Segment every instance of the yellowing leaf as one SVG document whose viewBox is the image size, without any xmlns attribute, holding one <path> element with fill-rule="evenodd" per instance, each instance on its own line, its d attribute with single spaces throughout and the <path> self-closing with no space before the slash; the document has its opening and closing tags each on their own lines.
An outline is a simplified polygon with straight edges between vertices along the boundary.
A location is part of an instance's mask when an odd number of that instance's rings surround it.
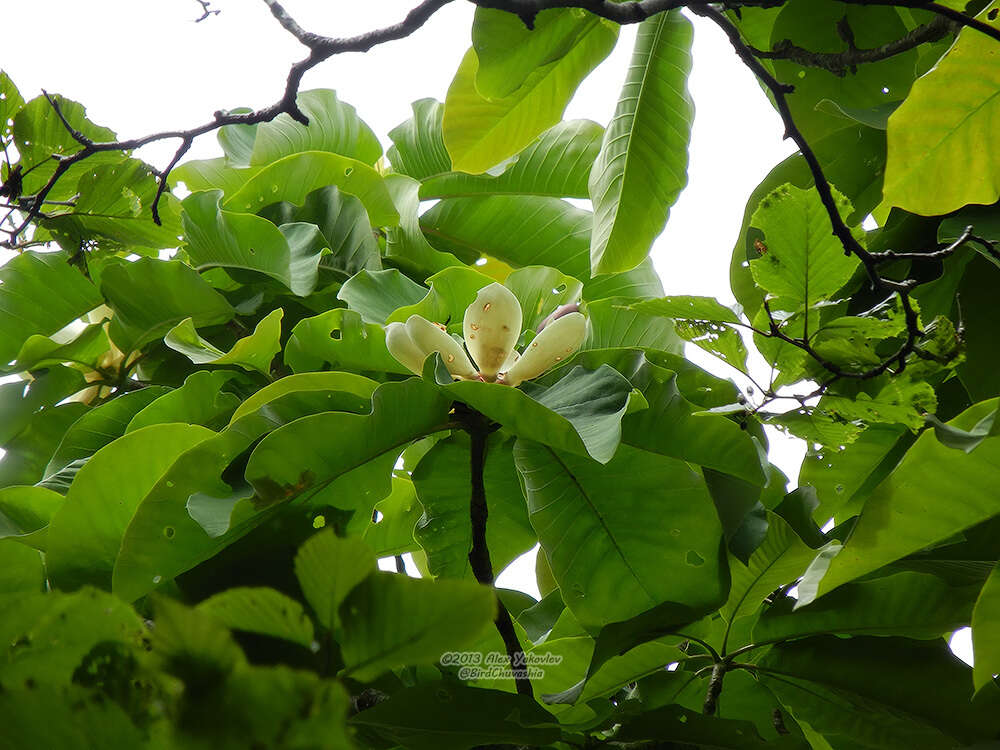
<svg viewBox="0 0 1000 750">
<path fill-rule="evenodd" d="M 1000 195 L 1000 152 L 987 146 L 995 140 L 1000 112 L 1000 43 L 979 31 L 967 27 L 960 34 L 956 43 L 938 65 L 915 83 L 909 96 L 888 120 L 888 158 L 885 177 L 884 198 L 886 203 L 922 215 L 938 215 L 948 213 L 968 204 L 993 204 Z M 996 1 L 978 19 L 1000 29 L 1000 17 L 992 18 L 1000 4 Z"/>
</svg>

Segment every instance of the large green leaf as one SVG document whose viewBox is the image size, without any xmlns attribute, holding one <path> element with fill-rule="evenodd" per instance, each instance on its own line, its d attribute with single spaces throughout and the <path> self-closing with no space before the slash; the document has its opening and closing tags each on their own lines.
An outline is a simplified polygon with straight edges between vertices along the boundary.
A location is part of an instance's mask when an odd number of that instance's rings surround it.
<svg viewBox="0 0 1000 750">
<path fill-rule="evenodd" d="M 452 253 L 438 251 L 430 244 L 421 229 L 419 216 L 420 206 L 419 190 L 421 184 L 404 175 L 388 175 L 385 180 L 386 186 L 395 203 L 400 215 L 398 226 L 390 227 L 386 233 L 385 256 L 388 263 L 401 267 L 417 278 L 425 278 L 449 267 L 463 265 Z"/>
<path fill-rule="evenodd" d="M 766 610 L 753 628 L 753 643 L 762 644 L 827 633 L 861 635 L 899 635 L 915 638 L 938 638 L 968 624 L 979 588 L 978 584 L 957 587 L 934 575 L 914 572 L 902 572 L 882 578 L 847 584 L 807 607 L 792 612 L 794 600 L 785 598 Z"/>
<path fill-rule="evenodd" d="M 889 153 L 885 179 L 885 203 L 922 215 L 946 214 L 968 204 L 992 204 L 1000 197 L 1000 164 L 993 151 L 982 147 L 994 135 L 996 118 L 1000 116 L 1000 65 L 996 53 L 996 40 L 972 28 L 962 30 L 955 44 L 934 68 L 914 84 L 911 93 L 889 119 L 888 134 Z M 980 21 L 1000 30 L 995 1 L 976 18 Z"/>
<path fill-rule="evenodd" d="M 427 555 L 429 571 L 436 577 L 462 578 L 473 576 L 468 557 L 472 544 L 472 530 L 470 518 L 470 446 L 467 436 L 456 434 L 449 439 L 440 441 L 421 459 L 411 476 L 424 511 L 416 526 L 415 537 Z M 514 559 L 534 546 L 536 538 L 529 522 L 519 480 L 511 454 L 512 442 L 494 438 L 488 444 L 483 475 L 489 519 L 486 527 L 488 548 L 494 572 L 499 573 Z"/>
<path fill-rule="evenodd" d="M 168 193 L 160 196 L 158 205 L 159 225 L 153 221 L 151 208 L 158 191 L 158 184 L 149 165 L 134 159 L 125 159 L 117 163 L 97 166 L 83 174 L 77 183 L 77 198 L 70 209 L 56 213 L 39 223 L 67 247 L 98 241 L 131 248 L 158 249 L 176 247 L 181 230 L 179 203 Z"/>
<path fill-rule="evenodd" d="M 0 539 L 11 537 L 25 537 L 43 529 L 50 523 L 52 517 L 63 504 L 64 498 L 58 493 L 44 487 L 30 486 L 14 486 L 0 489 Z"/>
<path fill-rule="evenodd" d="M 1000 502 L 995 491 L 1000 461 L 1000 441 L 990 438 L 969 454 L 946 447 L 939 442 L 932 431 L 925 431 L 907 453 L 891 475 L 876 488 L 866 502 L 853 533 L 841 549 L 831 548 L 828 553 L 833 556 L 824 574 L 818 560 L 809 586 L 800 586 L 800 607 L 840 585 L 942 540 L 1000 512 Z M 960 429 L 969 429 L 998 405 L 995 399 L 972 406 L 949 423 Z M 961 478 L 961 502 L 946 502 L 953 496 L 956 476 Z"/>
<path fill-rule="evenodd" d="M 671 207 L 687 183 L 687 152 L 695 107 L 685 85 L 691 66 L 691 47 L 693 32 L 690 21 L 676 10 L 655 15 L 640 24 L 632 61 L 613 117 L 607 129 L 589 181 L 589 193 L 594 206 L 594 230 L 591 242 L 591 266 L 594 274 L 626 271 L 639 264 L 648 255 L 653 241 L 664 228 Z"/>
<path fill-rule="evenodd" d="M 971 620 L 974 655 L 974 668 L 973 675 L 975 687 L 978 691 L 992 682 L 1000 664 L 1000 574 L 995 566 L 976 600 Z"/>
<path fill-rule="evenodd" d="M 524 483 L 531 521 L 566 603 L 584 627 L 596 631 L 601 625 L 626 619 L 665 602 L 676 602 L 695 608 L 717 606 L 727 593 L 729 582 L 721 551 L 722 529 L 703 480 L 683 462 L 622 445 L 612 460 L 603 466 L 591 460 L 559 452 L 548 447 L 520 440 L 515 447 L 515 461 Z"/>
<path fill-rule="evenodd" d="M 447 420 L 448 402 L 431 386 L 415 379 L 384 384 L 373 395 L 371 415 L 363 415 L 340 412 L 325 412 L 301 418 L 272 432 L 259 443 L 249 458 L 246 471 L 247 480 L 254 486 L 263 501 L 277 501 L 297 494 L 306 488 L 322 485 L 391 452 L 393 459 L 409 443 L 428 434 L 444 429 Z M 388 494 L 388 487 L 383 495 L 371 499 L 371 504 Z M 385 483 L 389 484 L 389 474 L 385 475 Z"/>
<path fill-rule="evenodd" d="M 364 372 L 385 372 L 401 374 L 410 372 L 389 353 L 385 344 L 385 331 L 381 325 L 374 323 L 363 323 L 360 313 L 342 308 L 337 308 L 317 316 L 304 319 L 295 326 L 285 348 L 284 363 L 297 373 L 313 370 L 334 369 L 354 370 Z"/>
<path fill-rule="evenodd" d="M 427 278 L 425 282 L 429 288 L 425 295 L 417 302 L 399 307 L 385 318 L 385 322 L 404 322 L 412 315 L 419 315 L 430 321 L 460 326 L 467 308 L 476 297 L 478 291 L 484 287 L 494 283 L 494 279 L 472 268 L 462 265 L 445 269 Z"/>
<path fill-rule="evenodd" d="M 839 75 L 817 66 L 804 66 L 790 60 L 775 59 L 772 63 L 774 73 L 780 81 L 796 88 L 788 100 L 794 120 L 810 143 L 844 126 L 843 111 L 868 112 L 905 99 L 916 75 L 918 52 L 910 48 L 884 59 L 872 61 L 850 68 Z M 846 52 L 853 45 L 861 49 L 878 48 L 905 35 L 910 29 L 901 16 L 906 10 L 875 7 L 845 7 L 834 0 L 792 0 L 782 6 L 769 33 L 758 41 L 757 46 L 774 48 L 787 40 L 805 49 L 834 53 Z M 846 41 L 838 26 L 851 29 L 850 42 Z M 819 106 L 827 99 L 835 106 Z"/>
<path fill-rule="evenodd" d="M 588 17 L 590 27 L 563 57 L 535 69 L 516 90 L 503 97 L 489 99 L 480 94 L 476 87 L 479 60 L 474 49 L 469 50 L 461 63 L 447 95 L 443 123 L 444 142 L 452 159 L 453 169 L 473 173 L 481 173 L 519 151 L 559 120 L 570 98 L 583 78 L 611 51 L 617 38 L 617 26 L 596 17 Z"/>
<path fill-rule="evenodd" d="M 815 551 L 806 545 L 783 518 L 775 514 L 769 514 L 767 533 L 763 541 L 750 557 L 746 564 L 734 563 L 730 566 L 732 581 L 729 597 L 721 611 L 728 621 L 727 636 L 736 618 L 754 614 L 766 597 L 781 586 L 796 580 L 804 571 L 815 555 Z"/>
<path fill-rule="evenodd" d="M 522 86 L 537 69 L 558 61 L 571 52 L 580 39 L 590 32 L 596 19 L 579 9 L 545 9 L 534 17 L 530 28 L 516 15 L 505 11 L 480 7 L 476 11 L 472 29 L 472 43 L 480 62 L 475 81 L 476 89 L 487 99 L 503 98 Z"/>
<path fill-rule="evenodd" d="M 47 335 L 54 333 L 82 315 L 99 306 L 103 300 L 97 290 L 80 272 L 68 265 L 66 253 L 42 253 L 27 250 L 0 267 L 0 314 L 5 322 L 0 328 L 0 365 L 6 366 L 8 362 L 16 357 L 25 339 L 34 334 Z M 45 300 L 45 304 L 39 304 L 39 300 Z"/>
<path fill-rule="evenodd" d="M 224 352 L 199 335 L 191 319 L 187 318 L 169 331 L 164 338 L 164 343 L 169 347 L 185 355 L 195 364 L 228 365 L 235 365 L 247 370 L 254 370 L 269 377 L 271 363 L 280 348 L 281 320 L 284 313 L 279 307 L 260 320 L 251 334 L 235 342 L 228 352 Z"/>
<path fill-rule="evenodd" d="M 224 209 L 236 212 L 255 213 L 265 206 L 282 200 L 301 206 L 311 192 L 333 184 L 343 192 L 356 196 L 363 204 L 374 225 L 395 225 L 398 221 L 398 215 L 381 177 L 377 171 L 360 161 L 332 153 L 319 151 L 307 151 L 286 156 L 263 168 L 246 170 L 245 182 L 231 194 L 227 184 L 212 184 L 211 188 L 225 189 Z"/>
<path fill-rule="evenodd" d="M 580 455 L 588 455 L 605 464 L 615 453 L 621 434 L 621 421 L 627 410 L 632 384 L 608 364 L 593 370 L 575 367 L 559 381 L 547 387 L 528 382 L 517 388 L 495 383 L 464 381 L 450 383 L 440 380 L 442 392 L 452 399 L 462 401 L 516 435 Z"/>
<path fill-rule="evenodd" d="M 338 293 L 338 298 L 346 302 L 350 309 L 359 313 L 365 323 L 385 323 L 396 309 L 415 304 L 426 295 L 427 289 L 395 269 L 371 272 L 363 271 L 355 275 L 342 286 Z"/>
<path fill-rule="evenodd" d="M 780 309 L 793 312 L 801 308 L 809 309 L 836 292 L 849 281 L 859 263 L 858 259 L 844 254 L 844 249 L 832 232 L 829 218 L 816 190 L 804 190 L 785 184 L 768 195 L 754 214 L 751 226 L 763 231 L 766 245 L 759 258 L 750 261 L 750 268 L 757 283 L 769 293 L 779 298 Z M 844 218 L 851 212 L 851 206 L 843 196 L 837 196 L 838 208 Z M 855 230 L 855 236 L 861 238 L 860 230 Z"/>
<path fill-rule="evenodd" d="M 60 344 L 53 338 L 37 334 L 30 335 L 23 343 L 17 355 L 16 361 L 4 368 L 13 373 L 42 369 L 48 366 L 69 363 L 81 365 L 92 370 L 96 369 L 100 361 L 111 347 L 103 322 L 89 324 L 71 340 Z M 62 341 L 62 334 L 57 337 Z"/>
<path fill-rule="evenodd" d="M 383 153 L 376 135 L 358 116 L 354 107 L 339 100 L 334 90 L 316 89 L 298 93 L 296 104 L 309 120 L 308 126 L 299 123 L 284 113 L 271 121 L 259 124 L 256 128 L 249 164 L 266 165 L 292 154 L 309 151 L 325 151 L 355 159 L 372 166 Z"/>
<path fill-rule="evenodd" d="M 259 213 L 277 225 L 297 222 L 317 225 L 331 253 L 320 260 L 321 268 L 333 270 L 340 279 L 346 278 L 363 269 L 380 270 L 379 251 L 365 207 L 357 197 L 340 191 L 335 184 L 310 192 L 301 206 L 296 207 L 289 203 L 279 203 L 265 208 Z"/>
<path fill-rule="evenodd" d="M 672 320 L 629 308 L 613 298 L 588 303 L 585 308 L 589 321 L 587 336 L 582 349 L 644 348 L 680 354 L 684 346 L 675 331 L 675 325 Z"/>
<path fill-rule="evenodd" d="M 44 186 L 56 170 L 58 163 L 52 156 L 66 156 L 80 151 L 82 146 L 67 129 L 60 118 L 54 114 L 52 105 L 45 96 L 38 96 L 23 105 L 13 118 L 12 134 L 24 171 L 23 194 L 32 195 Z M 117 163 L 124 157 L 121 151 L 101 151 L 70 167 L 48 195 L 48 200 L 63 200 L 71 198 L 75 193 L 78 180 L 86 173 L 101 165 Z M 95 124 L 86 117 L 86 108 L 80 104 L 57 94 L 52 96 L 52 100 L 58 106 L 63 118 L 78 132 L 96 142 L 113 142 L 116 137 L 112 130 Z"/>
<path fill-rule="evenodd" d="M 422 199 L 466 196 L 482 194 L 512 194 L 588 198 L 587 182 L 591 167 L 599 151 L 603 130 L 598 124 L 588 120 L 559 121 L 515 157 L 499 175 L 471 175 L 459 172 L 436 175 L 424 181 L 419 190 Z"/>
<path fill-rule="evenodd" d="M 313 626 L 300 603 L 273 589 L 265 588 L 233 587 L 213 596 L 199 603 L 197 610 L 218 620 L 231 629 L 284 639 L 308 648 L 313 642 Z"/>
<path fill-rule="evenodd" d="M 651 740 L 663 743 L 669 741 L 671 746 L 710 748 L 714 750 L 802 750 L 809 747 L 798 738 L 782 736 L 775 741 L 765 741 L 755 726 L 748 721 L 706 716 L 694 710 L 674 704 L 657 708 L 625 721 L 616 735 L 622 742 L 641 744 L 643 740 Z"/>
<path fill-rule="evenodd" d="M 83 660 L 94 647 L 103 642 L 115 642 L 123 645 L 138 646 L 145 629 L 141 620 L 129 606 L 107 593 L 88 587 L 74 593 L 38 592 L 4 595 L 0 601 L 5 615 L 0 630 L 4 647 L 0 655 L 0 681 L 5 693 L 10 689 L 24 688 L 26 680 L 35 686 L 54 686 L 68 683 Z"/>
<path fill-rule="evenodd" d="M 296 576 L 307 600 L 312 607 L 321 625 L 331 630 L 339 627 L 338 608 L 351 590 L 376 570 L 375 554 L 366 543 L 357 538 L 339 538 L 330 530 L 325 530 L 312 537 L 300 547 L 294 563 Z"/>
<path fill-rule="evenodd" d="M 154 424 L 177 423 L 200 424 L 214 429 L 224 425 L 239 404 L 239 398 L 234 394 L 223 391 L 223 387 L 233 376 L 233 372 L 221 371 L 198 371 L 188 376 L 182 386 L 166 393 L 144 407 L 132 417 L 125 430 L 126 434 Z"/>
<path fill-rule="evenodd" d="M 623 441 L 638 448 L 698 464 L 744 480 L 759 488 L 765 485 L 766 479 L 758 446 L 750 435 L 735 422 L 720 414 L 706 414 L 679 391 L 677 374 L 647 363 L 645 368 L 650 381 L 640 386 L 650 408 L 629 415 L 623 422 Z"/>
<path fill-rule="evenodd" d="M 663 296 L 663 287 L 651 258 L 647 258 L 636 267 L 623 273 L 597 275 L 585 283 L 583 297 L 587 302 L 616 297 L 623 300 L 636 300 Z"/>
<path fill-rule="evenodd" d="M 104 268 L 101 277 L 101 288 L 109 306 L 116 312 L 109 327 L 109 335 L 117 346 L 127 354 L 160 337 L 184 319 L 191 318 L 196 326 L 205 326 L 223 323 L 231 319 L 236 313 L 227 300 L 215 290 L 191 267 L 179 261 L 162 261 L 142 258 L 134 262 L 117 261 Z"/>
<path fill-rule="evenodd" d="M 162 583 L 200 563 L 243 536 L 268 517 L 273 505 L 239 503 L 253 493 L 242 486 L 233 487 L 221 477 L 231 463 L 263 435 L 302 416 L 328 410 L 350 410 L 360 413 L 369 410 L 375 383 L 361 376 L 345 373 L 309 373 L 285 378 L 263 389 L 246 401 L 229 426 L 219 434 L 181 455 L 158 482 L 148 492 L 137 509 L 123 538 L 113 577 L 114 592 L 123 598 L 133 600 L 147 593 Z M 192 496 L 200 502 L 200 508 L 192 503 Z M 226 480 L 234 482 L 227 473 Z"/>
<path fill-rule="evenodd" d="M 462 750 L 489 743 L 543 746 L 555 741 L 559 731 L 552 725 L 555 719 L 529 697 L 500 691 L 472 688 L 447 682 L 428 682 L 396 692 L 388 700 L 355 715 L 350 721 L 354 726 L 373 729 L 393 743 L 416 750 L 438 750 L 444 747 Z"/>
<path fill-rule="evenodd" d="M 557 198 L 522 196 L 480 196 L 443 199 L 420 217 L 420 227 L 434 245 L 473 262 L 485 255 L 501 260 L 514 266 L 547 265 L 582 280 L 590 278 L 588 247 L 592 218 L 589 212 L 576 208 Z"/>
<path fill-rule="evenodd" d="M 423 98 L 412 103 L 413 117 L 389 131 L 389 136 L 394 145 L 389 148 L 387 155 L 394 169 L 401 173 L 417 180 L 424 180 L 430 177 L 447 172 L 451 169 L 451 160 L 444 143 L 442 132 L 442 125 L 444 106 L 433 98 Z"/>
<path fill-rule="evenodd" d="M 70 402 L 41 410 L 29 416 L 23 428 L 11 440 L 5 440 L 3 449 L 5 454 L 0 462 L 0 487 L 35 484 L 43 479 L 46 466 L 57 448 L 63 433 L 88 410 L 85 405 L 77 402 Z M 21 383 L 12 383 L 16 391 L 25 389 Z"/>
<path fill-rule="evenodd" d="M 357 680 L 372 680 L 391 668 L 414 664 L 429 664 L 437 661 L 443 651 L 459 648 L 472 642 L 491 626 L 497 609 L 492 589 L 471 581 L 449 580 L 433 581 L 386 573 L 374 573 L 355 586 L 340 605 L 339 613 L 343 629 L 341 648 L 345 664 L 345 674 Z"/>
<path fill-rule="evenodd" d="M 123 535 L 139 503 L 179 455 L 210 437 L 211 431 L 196 425 L 169 424 L 150 427 L 122 437 L 98 451 L 76 476 L 67 495 L 66 502 L 50 521 L 47 538 L 47 559 L 48 575 L 54 586 L 65 589 L 74 589 L 88 583 L 110 589 L 111 577 Z"/>
<path fill-rule="evenodd" d="M 1000 726 L 997 711 L 997 689 L 991 689 L 986 701 L 973 703 L 970 669 L 951 654 L 944 640 L 918 641 L 894 638 L 857 637 L 848 639 L 823 636 L 776 645 L 759 662 L 762 680 L 794 714 L 830 739 L 837 746 L 906 750 L 910 748 L 950 748 L 994 738 Z"/>
<path fill-rule="evenodd" d="M 255 271 L 275 279 L 299 296 L 311 295 L 317 281 L 318 267 L 323 254 L 329 252 L 326 239 L 315 225 L 306 223 L 291 223 L 276 227 L 272 222 L 251 213 L 239 213 L 221 208 L 222 192 L 216 190 L 194 193 L 183 202 L 187 249 L 193 263 L 201 270 L 217 267 Z"/>
</svg>

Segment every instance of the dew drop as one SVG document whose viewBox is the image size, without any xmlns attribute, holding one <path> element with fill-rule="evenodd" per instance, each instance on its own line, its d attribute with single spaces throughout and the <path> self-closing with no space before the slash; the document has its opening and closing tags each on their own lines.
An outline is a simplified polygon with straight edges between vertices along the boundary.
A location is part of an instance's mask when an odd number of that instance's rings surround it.
<svg viewBox="0 0 1000 750">
<path fill-rule="evenodd" d="M 159 584 L 162 580 L 162 576 L 160 575 L 157 575 L 153 576 L 152 581 L 155 584 Z"/>
</svg>

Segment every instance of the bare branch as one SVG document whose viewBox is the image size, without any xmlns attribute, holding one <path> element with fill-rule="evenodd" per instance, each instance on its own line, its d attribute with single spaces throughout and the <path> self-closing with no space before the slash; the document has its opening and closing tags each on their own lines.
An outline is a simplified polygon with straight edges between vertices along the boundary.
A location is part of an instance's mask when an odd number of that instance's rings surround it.
<svg viewBox="0 0 1000 750">
<path fill-rule="evenodd" d="M 771 50 L 761 50 L 751 47 L 752 54 L 761 59 L 782 59 L 791 61 L 804 66 L 824 69 L 838 76 L 845 76 L 848 72 L 855 73 L 857 65 L 871 63 L 887 59 L 915 48 L 922 44 L 937 41 L 957 31 L 958 25 L 944 16 L 938 16 L 932 22 L 917 27 L 903 37 L 878 47 L 869 49 L 861 49 L 851 46 L 846 50 L 838 53 L 816 52 L 799 47 L 787 39 L 777 43 Z"/>
<path fill-rule="evenodd" d="M 201 23 L 213 15 L 220 15 L 221 10 L 210 8 L 211 4 L 210 0 L 196 0 L 202 8 L 202 14 L 199 18 L 195 19 L 195 23 Z"/>
</svg>

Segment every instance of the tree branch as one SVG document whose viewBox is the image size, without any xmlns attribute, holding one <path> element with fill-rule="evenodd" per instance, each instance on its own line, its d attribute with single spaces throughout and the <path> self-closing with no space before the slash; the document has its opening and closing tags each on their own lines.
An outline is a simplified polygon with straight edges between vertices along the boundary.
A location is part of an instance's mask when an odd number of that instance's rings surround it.
<svg viewBox="0 0 1000 750">
<path fill-rule="evenodd" d="M 471 443 L 470 454 L 471 485 L 470 512 L 472 540 L 468 558 L 477 582 L 494 587 L 494 574 L 486 537 L 488 514 L 484 478 L 488 435 L 496 429 L 484 416 L 464 405 L 457 405 L 456 413 L 462 420 L 465 431 L 469 434 Z M 497 596 L 497 611 L 495 626 L 505 645 L 518 693 L 532 697 L 533 693 L 523 649 L 518 639 L 509 612 Z"/>
<path fill-rule="evenodd" d="M 876 48 L 866 49 L 859 49 L 851 45 L 847 50 L 838 53 L 816 52 L 799 47 L 787 39 L 777 43 L 771 50 L 761 50 L 749 47 L 753 54 L 760 59 L 782 59 L 791 61 L 804 66 L 820 68 L 842 77 L 849 72 L 855 73 L 857 65 L 881 61 L 913 49 L 922 44 L 937 41 L 954 32 L 958 27 L 956 23 L 943 16 L 937 16 L 934 20 L 914 29 L 903 37 Z"/>
</svg>

